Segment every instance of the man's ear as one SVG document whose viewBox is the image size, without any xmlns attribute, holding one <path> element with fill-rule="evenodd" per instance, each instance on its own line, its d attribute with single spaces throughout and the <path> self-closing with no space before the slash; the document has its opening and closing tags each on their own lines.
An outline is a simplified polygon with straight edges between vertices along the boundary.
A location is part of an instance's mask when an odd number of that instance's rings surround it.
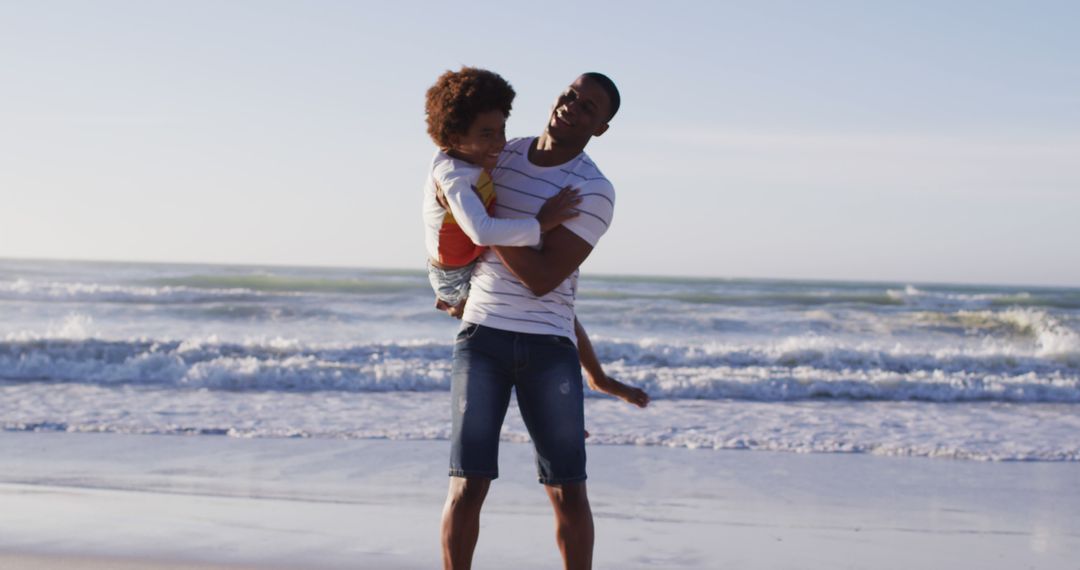
<svg viewBox="0 0 1080 570">
<path fill-rule="evenodd" d="M 607 131 L 609 127 L 609 123 L 605 123 L 597 128 L 594 132 L 592 136 L 597 137 L 601 136 Z"/>
</svg>

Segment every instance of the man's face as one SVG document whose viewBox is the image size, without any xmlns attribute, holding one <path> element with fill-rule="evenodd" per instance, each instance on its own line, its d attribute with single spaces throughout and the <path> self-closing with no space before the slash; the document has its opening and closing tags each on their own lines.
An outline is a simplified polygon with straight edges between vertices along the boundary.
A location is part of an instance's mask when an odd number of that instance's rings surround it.
<svg viewBox="0 0 1080 570">
<path fill-rule="evenodd" d="M 590 137 L 602 134 L 607 128 L 607 122 L 610 112 L 610 100 L 605 90 L 593 80 L 585 77 L 579 77 L 557 98 L 547 126 L 547 134 L 557 141 L 571 143 L 586 143 Z"/>
</svg>

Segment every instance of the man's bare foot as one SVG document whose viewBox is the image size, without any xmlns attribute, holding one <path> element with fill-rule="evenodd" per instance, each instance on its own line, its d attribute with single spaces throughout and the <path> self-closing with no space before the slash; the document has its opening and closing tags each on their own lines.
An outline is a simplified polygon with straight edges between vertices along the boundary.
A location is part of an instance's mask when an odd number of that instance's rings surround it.
<svg viewBox="0 0 1080 570">
<path fill-rule="evenodd" d="M 606 376 L 602 381 L 590 382 L 590 387 L 595 390 L 614 396 L 633 405 L 644 408 L 650 403 L 650 397 L 644 390 L 621 382 L 609 376 Z"/>
</svg>

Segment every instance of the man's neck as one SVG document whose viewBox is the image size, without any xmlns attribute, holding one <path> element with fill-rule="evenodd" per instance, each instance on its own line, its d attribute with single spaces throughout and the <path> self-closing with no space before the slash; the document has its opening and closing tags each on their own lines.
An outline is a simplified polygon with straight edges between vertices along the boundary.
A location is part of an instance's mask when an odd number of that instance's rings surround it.
<svg viewBox="0 0 1080 570">
<path fill-rule="evenodd" d="M 569 146 L 560 144 L 549 136 L 546 131 L 534 140 L 528 151 L 528 159 L 533 165 L 544 167 L 556 166 L 568 162 L 583 152 L 585 146 Z"/>
</svg>

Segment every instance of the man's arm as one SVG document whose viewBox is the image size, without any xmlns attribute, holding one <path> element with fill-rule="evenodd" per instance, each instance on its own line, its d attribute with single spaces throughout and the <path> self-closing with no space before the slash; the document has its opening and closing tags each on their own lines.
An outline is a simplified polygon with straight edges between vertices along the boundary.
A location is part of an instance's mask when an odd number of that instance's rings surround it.
<svg viewBox="0 0 1080 570">
<path fill-rule="evenodd" d="M 443 207 L 450 211 L 459 227 L 473 243 L 483 246 L 493 245 L 528 246 L 539 244 L 541 237 L 542 225 L 538 219 L 530 218 L 496 218 L 489 215 L 484 204 L 476 190 L 471 177 L 458 173 L 453 173 L 442 180 L 435 179 L 436 198 Z"/>
<path fill-rule="evenodd" d="M 537 250 L 527 247 L 508 247 L 496 246 L 492 248 L 507 268 L 535 295 L 539 297 L 552 291 L 575 271 L 594 249 L 590 244 L 564 226 L 559 226 L 544 235 L 542 250 Z"/>
</svg>

